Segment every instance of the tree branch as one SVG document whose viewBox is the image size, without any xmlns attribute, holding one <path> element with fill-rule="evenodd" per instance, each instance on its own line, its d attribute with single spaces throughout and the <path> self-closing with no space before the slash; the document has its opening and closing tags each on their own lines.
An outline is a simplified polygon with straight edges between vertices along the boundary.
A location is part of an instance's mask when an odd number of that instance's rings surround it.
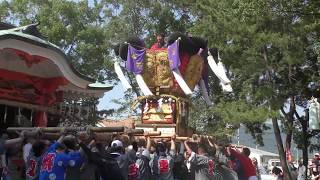
<svg viewBox="0 0 320 180">
<path fill-rule="evenodd" d="M 284 115 L 286 120 L 288 120 L 288 114 L 285 112 L 283 107 L 281 107 L 280 110 L 283 115 Z"/>
</svg>

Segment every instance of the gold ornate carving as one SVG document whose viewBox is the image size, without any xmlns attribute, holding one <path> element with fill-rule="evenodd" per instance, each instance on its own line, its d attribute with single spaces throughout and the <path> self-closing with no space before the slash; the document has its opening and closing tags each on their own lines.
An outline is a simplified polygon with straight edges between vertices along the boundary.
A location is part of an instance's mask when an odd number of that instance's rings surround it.
<svg viewBox="0 0 320 180">
<path fill-rule="evenodd" d="M 185 73 L 184 78 L 188 86 L 193 90 L 199 81 L 201 77 L 202 73 L 203 65 L 203 60 L 201 56 L 197 55 L 192 55 L 194 56 L 191 56 Z"/>
<path fill-rule="evenodd" d="M 142 75 L 146 83 L 153 93 L 156 93 L 156 89 L 160 87 L 161 91 L 160 94 L 165 93 L 180 96 L 185 96 L 181 89 L 174 84 L 174 77 L 170 68 L 168 56 L 168 50 L 148 50 L 146 54 L 146 61 L 144 61 L 144 70 Z M 198 55 L 195 55 L 190 58 L 187 69 L 183 76 L 185 80 L 189 87 L 193 90 L 195 86 L 198 82 L 201 77 L 202 72 L 203 62 L 202 57 Z"/>
</svg>

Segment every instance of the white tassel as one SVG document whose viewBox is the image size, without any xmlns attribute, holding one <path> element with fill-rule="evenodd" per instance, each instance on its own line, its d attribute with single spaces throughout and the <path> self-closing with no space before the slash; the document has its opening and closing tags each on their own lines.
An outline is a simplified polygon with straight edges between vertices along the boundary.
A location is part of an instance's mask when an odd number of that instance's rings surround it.
<svg viewBox="0 0 320 180">
<path fill-rule="evenodd" d="M 223 84 L 227 84 L 231 82 L 226 76 L 224 71 L 221 71 L 217 64 L 216 63 L 212 55 L 210 55 L 207 57 L 208 63 L 211 69 L 214 73 L 219 79 Z"/>
<path fill-rule="evenodd" d="M 220 83 L 222 87 L 222 90 L 225 92 L 233 92 L 232 86 L 230 84 L 226 84 Z"/>
<path fill-rule="evenodd" d="M 233 90 L 230 83 L 231 82 L 228 78 L 226 75 L 226 71 L 224 66 L 222 62 L 221 61 L 219 54 L 219 51 L 218 53 L 218 59 L 219 61 L 217 65 L 220 72 L 224 79 L 228 79 L 230 82 L 228 83 L 224 83 L 226 84 L 221 83 L 222 88 L 224 92 L 232 92 Z"/>
<path fill-rule="evenodd" d="M 163 98 L 160 98 L 158 101 L 158 105 L 161 109 L 162 108 L 163 100 Z"/>
<path fill-rule="evenodd" d="M 125 91 L 128 89 L 129 89 L 133 88 L 131 86 L 125 77 L 125 76 L 122 70 L 121 69 L 121 68 L 118 62 L 115 62 L 114 64 L 114 68 L 117 75 L 120 80 L 120 82 L 121 82 L 123 86 Z"/>
<path fill-rule="evenodd" d="M 162 112 L 163 98 L 160 98 L 158 101 L 157 113 L 158 112 Z"/>
<path fill-rule="evenodd" d="M 147 113 L 149 109 L 149 105 L 147 99 L 145 105 L 143 112 L 143 113 Z"/>
<path fill-rule="evenodd" d="M 203 79 L 201 79 L 199 83 L 199 87 L 201 91 L 201 93 L 207 105 L 209 106 L 213 104 L 210 99 L 208 93 L 207 89 L 205 85 L 205 83 Z"/>
<path fill-rule="evenodd" d="M 182 76 L 179 70 L 177 69 L 173 71 L 172 71 L 174 76 L 182 90 L 186 95 L 191 95 L 192 93 L 191 89 L 190 89 L 185 81 Z"/>
<path fill-rule="evenodd" d="M 137 81 L 137 83 L 142 92 L 145 96 L 153 95 L 153 93 L 152 93 L 143 79 L 143 78 L 140 74 L 136 74 L 135 77 Z"/>
<path fill-rule="evenodd" d="M 228 80 L 228 82 L 224 84 L 230 83 L 231 82 L 227 76 L 226 75 L 226 71 L 224 67 L 224 66 L 220 60 L 217 65 L 219 72 L 221 72 L 221 76 L 224 77 L 222 78 Z"/>
</svg>

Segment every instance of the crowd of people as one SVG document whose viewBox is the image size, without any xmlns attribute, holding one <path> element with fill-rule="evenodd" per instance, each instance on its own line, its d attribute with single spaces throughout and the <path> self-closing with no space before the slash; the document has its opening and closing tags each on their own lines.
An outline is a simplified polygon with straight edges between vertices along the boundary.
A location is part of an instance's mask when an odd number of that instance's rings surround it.
<svg viewBox="0 0 320 180">
<path fill-rule="evenodd" d="M 156 140 L 146 135 L 142 138 L 137 138 L 133 136 L 119 135 L 115 135 L 108 137 L 103 141 L 93 138 L 84 132 L 76 135 L 72 135 L 62 132 L 60 138 L 55 141 L 51 141 L 38 137 L 37 139 L 33 136 L 26 138 L 24 134 L 19 138 L 3 141 L 0 144 L 0 152 L 2 156 L 6 154 L 5 151 L 9 151 L 8 147 L 13 144 L 16 149 L 23 139 L 27 141 L 19 147 L 23 150 L 23 160 L 25 164 L 25 168 L 23 172 L 24 179 L 29 180 L 39 179 L 40 180 L 138 180 L 226 180 L 231 179 L 248 180 L 254 180 L 261 179 L 257 164 L 249 158 L 250 153 L 250 149 L 245 147 L 241 148 L 236 148 L 230 145 L 221 145 L 214 143 L 212 139 L 203 136 L 195 140 L 176 141 L 176 137 L 174 136 L 167 140 L 161 139 Z M 2 180 L 10 178 L 10 173 L 7 168 L 8 157 L 3 157 L 1 163 Z"/>
<path fill-rule="evenodd" d="M 287 161 L 289 171 L 293 180 L 304 180 L 308 179 L 313 180 L 320 180 L 320 155 L 319 153 L 315 153 L 313 158 L 308 160 L 307 166 L 305 166 L 303 159 L 303 158 L 298 159 L 297 163 L 295 165 L 294 161 Z M 282 169 L 280 167 L 274 166 L 271 173 L 277 176 L 277 179 L 281 180 L 285 178 L 284 177 Z"/>
</svg>

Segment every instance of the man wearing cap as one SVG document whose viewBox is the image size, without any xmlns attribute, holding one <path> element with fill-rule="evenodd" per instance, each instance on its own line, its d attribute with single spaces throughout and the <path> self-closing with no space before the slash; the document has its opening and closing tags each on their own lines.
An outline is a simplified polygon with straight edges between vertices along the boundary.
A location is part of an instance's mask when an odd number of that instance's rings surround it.
<svg viewBox="0 0 320 180">
<path fill-rule="evenodd" d="M 171 145 L 170 150 L 168 155 L 166 152 L 167 148 L 163 142 L 158 142 L 156 146 L 156 153 L 153 159 L 152 161 L 151 159 L 150 165 L 152 168 L 152 170 L 155 175 L 156 180 L 174 180 L 173 172 L 175 152 L 176 149 L 175 144 L 175 134 L 171 139 Z"/>
<path fill-rule="evenodd" d="M 109 154 L 114 158 L 115 158 L 119 166 L 120 170 L 121 173 L 125 180 L 128 180 L 129 176 L 129 164 L 136 161 L 136 153 L 134 149 L 130 150 L 127 152 L 125 152 L 125 150 L 123 146 L 123 143 L 119 140 L 116 140 L 112 141 L 110 149 L 111 153 Z"/>
</svg>

